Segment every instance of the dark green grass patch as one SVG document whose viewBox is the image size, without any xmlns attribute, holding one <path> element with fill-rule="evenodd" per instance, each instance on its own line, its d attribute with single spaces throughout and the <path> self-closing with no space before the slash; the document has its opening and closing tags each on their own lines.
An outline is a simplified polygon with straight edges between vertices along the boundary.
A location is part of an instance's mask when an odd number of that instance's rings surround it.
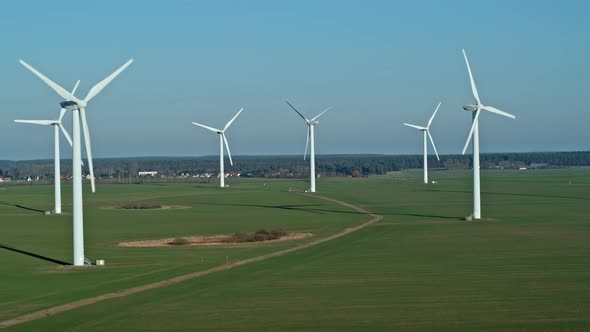
<svg viewBox="0 0 590 332">
<path fill-rule="evenodd" d="M 106 330 L 197 330 L 286 331 L 582 331 L 590 329 L 590 227 L 590 170 L 586 168 L 526 172 L 482 170 L 482 213 L 492 221 L 467 223 L 463 219 L 471 210 L 470 173 L 465 171 L 430 172 L 437 184 L 423 185 L 419 171 L 404 172 L 396 177 L 374 177 L 367 179 L 322 179 L 317 183 L 321 194 L 355 204 L 385 216 L 381 222 L 355 233 L 302 251 L 206 276 L 176 285 L 97 304 L 18 326 L 14 330 L 63 330 L 67 329 Z M 354 211 L 328 205 L 308 206 L 319 202 L 297 195 L 288 197 L 301 202 L 250 202 L 250 207 L 238 211 L 273 211 L 286 218 L 293 212 L 309 223 L 333 215 L 342 222 L 347 218 L 360 219 Z M 261 182 L 251 181 L 239 190 L 247 193 L 269 191 L 260 187 Z M 234 197 L 224 202 L 224 214 L 230 214 L 236 203 Z M 284 191 L 280 182 L 272 182 L 274 199 Z M 267 227 L 251 220 L 248 230 Z M 256 250 L 275 250 L 283 246 L 278 243 L 270 247 L 264 246 Z M 21 305 L 43 301 L 30 296 Z M 149 253 L 164 259 L 163 251 L 154 249 Z M 185 252 L 184 247 L 165 249 L 165 252 Z M 191 210 L 208 209 L 194 203 Z M 182 215 L 190 210 L 175 210 Z M 160 269 L 172 264 L 161 263 Z M 146 211 L 131 211 L 140 215 Z"/>
</svg>

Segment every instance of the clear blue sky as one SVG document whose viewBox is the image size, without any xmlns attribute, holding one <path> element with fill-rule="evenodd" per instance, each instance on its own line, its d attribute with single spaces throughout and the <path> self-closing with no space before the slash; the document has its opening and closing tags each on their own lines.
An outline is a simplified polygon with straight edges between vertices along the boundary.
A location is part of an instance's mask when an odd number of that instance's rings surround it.
<svg viewBox="0 0 590 332">
<path fill-rule="evenodd" d="M 330 105 L 335 108 L 324 115 L 316 130 L 317 153 L 379 153 L 392 154 L 421 153 L 422 141 L 418 131 L 402 126 L 402 122 L 424 124 L 440 99 L 443 103 L 431 130 L 440 153 L 460 153 L 470 127 L 470 115 L 460 107 L 473 101 L 460 48 L 466 48 L 483 102 L 516 115 L 516 120 L 483 113 L 480 124 L 482 152 L 580 150 L 590 150 L 590 107 L 588 102 L 590 45 L 590 2 L 584 1 L 156 1 L 11 1 L 0 4 L 0 100 L 2 104 L 0 123 L 0 159 L 30 159 L 53 158 L 52 129 L 14 123 L 13 119 L 51 119 L 58 115 L 60 98 L 17 62 L 20 57 L 66 88 L 81 78 L 79 95 L 84 96 L 89 88 L 131 57 L 136 61 L 95 99 L 87 108 L 95 157 L 140 156 L 194 156 L 218 154 L 217 136 L 191 124 L 191 120 L 220 128 L 241 107 L 247 108 L 227 132 L 233 154 L 303 154 L 306 124 L 281 100 L 285 97 L 311 117 Z M 63 157 L 72 155 L 62 143 Z M 69 131 L 72 122 L 69 113 L 65 121 Z"/>
</svg>

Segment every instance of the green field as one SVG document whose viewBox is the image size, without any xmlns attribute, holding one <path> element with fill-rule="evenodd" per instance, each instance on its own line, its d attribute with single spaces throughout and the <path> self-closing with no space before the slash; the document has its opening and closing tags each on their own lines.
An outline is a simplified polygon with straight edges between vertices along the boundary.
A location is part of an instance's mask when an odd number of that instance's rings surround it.
<svg viewBox="0 0 590 332">
<path fill-rule="evenodd" d="M 489 221 L 465 223 L 471 207 L 470 175 L 468 171 L 431 171 L 431 177 L 439 183 L 423 185 L 420 171 L 409 171 L 394 175 L 361 179 L 320 179 L 317 194 L 354 204 L 384 216 L 383 220 L 358 232 L 300 251 L 118 299 L 108 300 L 10 328 L 16 330 L 145 330 L 348 331 L 437 330 L 460 331 L 582 331 L 590 328 L 590 168 L 528 171 L 482 171 L 482 213 Z M 86 257 L 106 259 L 107 265 L 102 268 L 80 269 L 64 268 L 51 260 L 71 262 L 71 215 L 45 216 L 39 211 L 52 209 L 52 186 L 19 186 L 0 188 L 0 262 L 2 266 L 0 297 L 0 321 L 56 305 L 152 282 L 299 245 L 300 241 L 233 247 L 117 248 L 120 241 L 185 236 L 199 234 L 220 234 L 280 227 L 293 231 L 313 232 L 314 237 L 301 241 L 311 241 L 367 221 L 370 217 L 330 202 L 288 191 L 305 189 L 305 181 L 234 180 L 229 188 L 221 190 L 212 185 L 100 185 L 96 194 L 85 193 Z M 192 208 L 160 211 L 122 211 L 109 208 L 130 202 L 181 205 Z M 71 193 L 65 187 L 64 202 L 69 203 Z M 10 248 L 41 256 L 37 258 Z M 72 208 L 66 204 L 63 208 L 67 214 Z"/>
</svg>

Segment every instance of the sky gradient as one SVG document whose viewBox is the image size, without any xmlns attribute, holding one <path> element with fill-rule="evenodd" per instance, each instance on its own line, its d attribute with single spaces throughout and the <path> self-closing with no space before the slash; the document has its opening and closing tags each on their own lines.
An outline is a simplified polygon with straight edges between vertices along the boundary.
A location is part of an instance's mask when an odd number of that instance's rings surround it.
<svg viewBox="0 0 590 332">
<path fill-rule="evenodd" d="M 419 154 L 422 150 L 422 135 L 401 123 L 425 124 L 439 101 L 443 104 L 430 129 L 440 154 L 460 153 L 468 133 L 471 116 L 460 107 L 473 101 L 461 49 L 466 48 L 482 102 L 518 116 L 513 120 L 487 113 L 480 117 L 481 152 L 503 152 L 590 150 L 590 114 L 587 100 L 590 76 L 589 2 L 576 1 L 209 1 L 125 2 L 13 1 L 0 4 L 0 100 L 2 104 L 0 123 L 0 160 L 49 159 L 53 157 L 52 128 L 13 123 L 13 119 L 50 119 L 58 117 L 60 97 L 17 62 L 21 58 L 69 90 L 78 78 L 81 82 L 77 95 L 84 97 L 89 89 L 131 57 L 136 61 L 91 102 L 87 110 L 95 157 L 166 156 L 197 156 L 218 154 L 218 138 L 212 133 L 192 125 L 192 121 L 221 128 L 241 106 L 246 108 L 226 133 L 233 155 L 304 154 L 306 124 L 282 101 L 285 97 L 310 118 L 329 106 L 333 106 L 316 127 L 316 154 L 354 153 Z M 72 156 L 62 139 L 63 158 Z M 71 133 L 71 113 L 63 121 Z"/>
</svg>

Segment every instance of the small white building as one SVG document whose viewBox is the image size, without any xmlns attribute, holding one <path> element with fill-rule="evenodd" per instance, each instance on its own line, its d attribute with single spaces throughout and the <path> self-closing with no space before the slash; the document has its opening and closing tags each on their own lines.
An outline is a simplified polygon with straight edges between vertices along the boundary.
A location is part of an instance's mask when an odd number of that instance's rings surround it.
<svg viewBox="0 0 590 332">
<path fill-rule="evenodd" d="M 138 175 L 141 176 L 148 176 L 148 175 L 153 177 L 157 175 L 159 173 L 156 171 L 142 171 L 138 172 Z"/>
</svg>

